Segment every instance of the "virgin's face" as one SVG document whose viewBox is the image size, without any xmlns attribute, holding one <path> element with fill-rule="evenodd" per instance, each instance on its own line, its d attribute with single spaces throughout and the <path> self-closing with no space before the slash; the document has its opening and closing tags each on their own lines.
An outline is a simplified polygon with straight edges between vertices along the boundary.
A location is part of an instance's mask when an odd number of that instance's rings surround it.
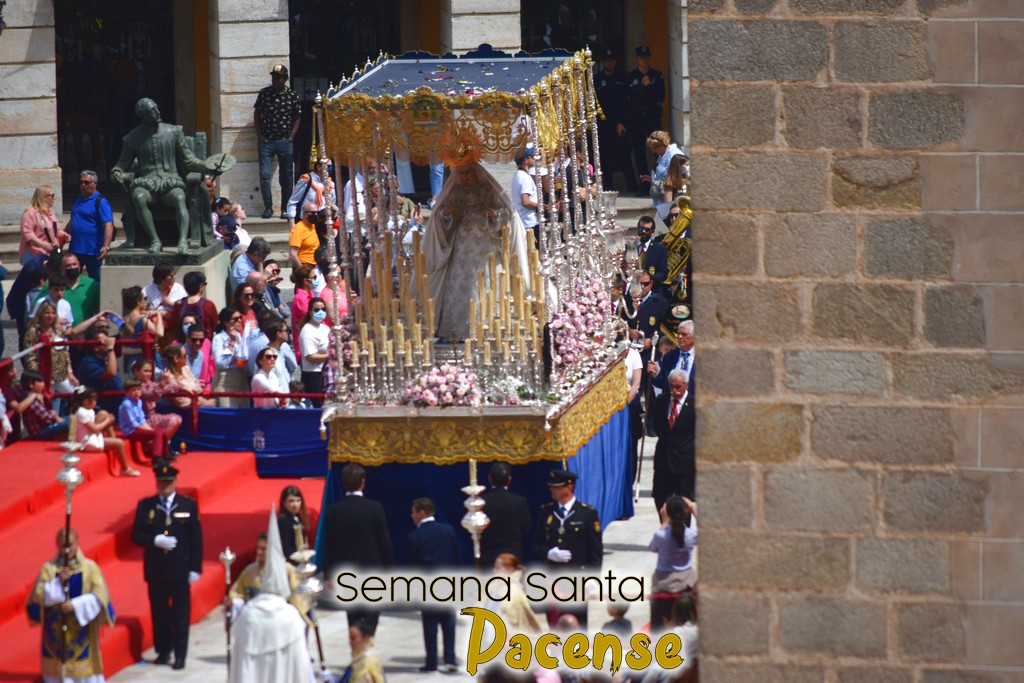
<svg viewBox="0 0 1024 683">
<path fill-rule="evenodd" d="M 457 171 L 463 184 L 470 187 L 477 185 L 478 180 L 475 168 L 472 166 L 464 166 L 457 169 Z"/>
</svg>

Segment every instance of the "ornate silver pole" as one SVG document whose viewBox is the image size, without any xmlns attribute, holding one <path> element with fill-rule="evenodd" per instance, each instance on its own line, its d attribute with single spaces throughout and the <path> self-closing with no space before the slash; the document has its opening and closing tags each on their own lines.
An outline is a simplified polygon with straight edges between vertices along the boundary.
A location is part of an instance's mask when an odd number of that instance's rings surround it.
<svg viewBox="0 0 1024 683">
<path fill-rule="evenodd" d="M 540 172 L 540 164 L 542 160 L 538 127 L 538 94 L 531 90 L 529 100 L 529 111 L 532 141 L 534 152 L 534 181 L 540 183 L 538 190 L 538 197 L 543 201 L 544 194 L 542 174 Z M 538 243 L 536 244 L 541 262 L 544 263 L 547 257 L 547 215 L 543 208 L 538 207 Z"/>
<path fill-rule="evenodd" d="M 56 480 L 65 487 L 66 497 L 64 540 L 64 546 L 62 550 L 62 560 L 64 568 L 70 566 L 72 559 L 70 555 L 71 548 L 70 541 L 73 491 L 84 481 L 84 474 L 76 467 L 82 458 L 76 453 L 83 448 L 83 444 L 73 440 L 75 435 L 70 432 L 69 441 L 61 443 L 66 452 L 61 458 L 63 466 L 56 476 Z M 61 679 L 64 680 L 69 648 L 69 632 L 68 615 L 62 615 L 61 620 L 62 637 L 61 656 Z M 70 600 L 69 587 L 69 581 L 62 581 L 65 601 Z"/>
<path fill-rule="evenodd" d="M 594 204 L 593 199 L 590 195 L 590 179 L 588 171 L 592 158 L 593 140 L 596 136 L 596 130 L 590 127 L 590 120 L 587 115 L 587 101 L 585 83 L 583 71 L 589 67 L 589 62 L 584 60 L 578 52 L 573 59 L 573 75 L 576 88 L 578 112 L 576 118 L 579 132 L 580 144 L 583 150 L 582 171 L 582 184 L 587 197 L 587 204 L 583 207 L 584 233 L 589 232 L 594 212 Z"/>
<path fill-rule="evenodd" d="M 586 82 L 587 116 L 592 138 L 593 153 L 596 185 L 600 198 L 597 209 L 599 213 L 599 224 L 602 229 L 607 225 L 607 214 L 605 202 L 602 170 L 599 141 L 597 133 L 597 107 L 594 80 L 594 73 L 592 56 L 589 47 L 585 49 L 587 73 Z"/>
<path fill-rule="evenodd" d="M 462 487 L 461 491 L 468 496 L 464 504 L 467 510 L 461 522 L 461 526 L 471 534 L 473 541 L 473 549 L 475 562 L 478 569 L 481 555 L 480 546 L 480 534 L 486 529 L 490 522 L 489 518 L 483 511 L 486 502 L 478 495 L 485 490 L 484 486 L 478 485 L 477 480 L 476 460 L 470 457 L 469 462 L 470 482 L 468 486 Z"/>
<path fill-rule="evenodd" d="M 289 559 L 296 564 L 296 571 L 300 579 L 294 590 L 295 595 L 302 596 L 308 605 L 307 614 L 314 628 L 320 665 L 318 676 L 321 681 L 329 681 L 333 678 L 326 666 L 319 623 L 316 612 L 316 606 L 317 600 L 324 590 L 324 583 L 315 576 L 319 567 L 311 561 L 317 552 L 312 549 L 302 549 L 292 554 Z"/>
<path fill-rule="evenodd" d="M 232 584 L 231 575 L 231 566 L 238 557 L 227 545 L 224 550 L 218 556 L 225 569 L 225 598 L 230 597 L 230 588 Z M 231 634 L 232 608 L 226 605 L 225 612 L 225 622 L 226 644 L 227 657 L 226 657 L 228 673 L 230 679 L 231 659 Z"/>
</svg>

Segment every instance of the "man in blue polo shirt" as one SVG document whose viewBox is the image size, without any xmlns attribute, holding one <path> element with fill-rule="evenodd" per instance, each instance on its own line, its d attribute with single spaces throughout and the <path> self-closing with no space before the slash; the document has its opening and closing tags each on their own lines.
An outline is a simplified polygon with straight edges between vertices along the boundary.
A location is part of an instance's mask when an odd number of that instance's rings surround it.
<svg viewBox="0 0 1024 683">
<path fill-rule="evenodd" d="M 118 366 L 115 349 L 116 338 L 109 335 L 106 322 L 102 321 L 93 324 L 85 333 L 85 340 L 99 342 L 85 353 L 75 369 L 75 373 L 82 385 L 103 392 L 107 391 L 116 392 L 123 391 L 124 386 L 118 371 Z M 106 396 L 100 398 L 98 402 L 99 407 L 115 416 L 119 414 L 120 396 Z"/>
<path fill-rule="evenodd" d="M 99 194 L 97 187 L 98 176 L 93 170 L 83 170 L 80 175 L 80 188 L 81 194 L 74 202 L 67 230 L 71 237 L 69 251 L 78 255 L 80 261 L 92 279 L 99 283 L 101 266 L 113 239 L 114 230 L 112 209 L 108 201 Z"/>
</svg>

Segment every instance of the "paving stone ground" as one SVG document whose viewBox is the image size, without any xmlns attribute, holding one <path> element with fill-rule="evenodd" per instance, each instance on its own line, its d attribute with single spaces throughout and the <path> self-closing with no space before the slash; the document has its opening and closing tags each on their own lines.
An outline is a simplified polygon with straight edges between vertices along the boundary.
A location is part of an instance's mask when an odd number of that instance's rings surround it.
<svg viewBox="0 0 1024 683">
<path fill-rule="evenodd" d="M 388 683 L 419 683 L 423 681 L 472 681 L 464 668 L 468 642 L 470 618 L 460 616 L 457 625 L 457 655 L 461 669 L 455 674 L 420 674 L 417 669 L 424 663 L 421 624 L 418 611 L 387 613 L 381 617 L 376 638 L 377 650 L 383 657 Z M 612 570 L 617 578 L 628 576 L 645 577 L 645 589 L 648 587 L 656 556 L 647 550 L 647 543 L 659 523 L 650 496 L 651 474 L 655 439 L 648 438 L 645 445 L 641 496 L 632 519 L 612 522 L 603 532 L 605 552 L 603 571 Z M 163 681 L 186 683 L 210 683 L 226 679 L 224 613 L 218 608 L 191 629 L 187 667 L 181 671 L 173 671 L 168 667 L 141 663 L 123 670 L 107 680 L 111 683 L 133 683 Z M 319 611 L 326 666 L 337 677 L 343 673 L 350 660 L 345 612 L 324 607 Z M 607 620 L 606 603 L 593 601 L 589 603 L 588 619 L 592 633 Z M 649 620 L 649 606 L 645 603 L 632 603 L 628 615 L 637 630 Z M 152 660 L 155 655 L 152 649 L 143 654 L 145 660 Z M 315 639 L 310 634 L 309 643 L 315 659 Z"/>
</svg>

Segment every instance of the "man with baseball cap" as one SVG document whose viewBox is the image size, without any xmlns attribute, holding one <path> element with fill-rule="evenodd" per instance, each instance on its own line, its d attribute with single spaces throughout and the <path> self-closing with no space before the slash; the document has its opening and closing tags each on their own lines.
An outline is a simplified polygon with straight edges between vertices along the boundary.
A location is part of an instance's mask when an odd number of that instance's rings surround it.
<svg viewBox="0 0 1024 683">
<path fill-rule="evenodd" d="M 156 459 L 152 465 L 156 480 L 157 495 L 139 501 L 133 526 L 132 541 L 144 548 L 144 574 L 148 589 L 156 655 L 155 664 L 169 664 L 172 650 L 174 654 L 173 669 L 184 669 L 187 653 L 190 610 L 190 584 L 198 580 L 202 569 L 202 532 L 196 500 L 176 493 L 177 469 L 164 459 Z"/>
<path fill-rule="evenodd" d="M 258 150 L 260 185 L 264 208 L 261 218 L 266 219 L 273 217 L 273 198 L 270 185 L 273 157 L 277 155 L 279 168 L 279 182 L 281 189 L 281 219 L 287 220 L 286 205 L 293 187 L 293 142 L 299 130 L 301 109 L 298 95 L 287 86 L 288 68 L 283 64 L 276 64 L 270 72 L 272 84 L 260 90 L 254 106 L 254 123 L 258 140 Z"/>
<path fill-rule="evenodd" d="M 534 149 L 532 144 L 527 144 L 517 155 L 515 159 L 517 169 L 513 177 L 512 188 L 512 202 L 526 229 L 534 231 L 535 243 L 539 249 L 539 241 L 538 190 L 533 170 L 534 166 Z"/>
</svg>

